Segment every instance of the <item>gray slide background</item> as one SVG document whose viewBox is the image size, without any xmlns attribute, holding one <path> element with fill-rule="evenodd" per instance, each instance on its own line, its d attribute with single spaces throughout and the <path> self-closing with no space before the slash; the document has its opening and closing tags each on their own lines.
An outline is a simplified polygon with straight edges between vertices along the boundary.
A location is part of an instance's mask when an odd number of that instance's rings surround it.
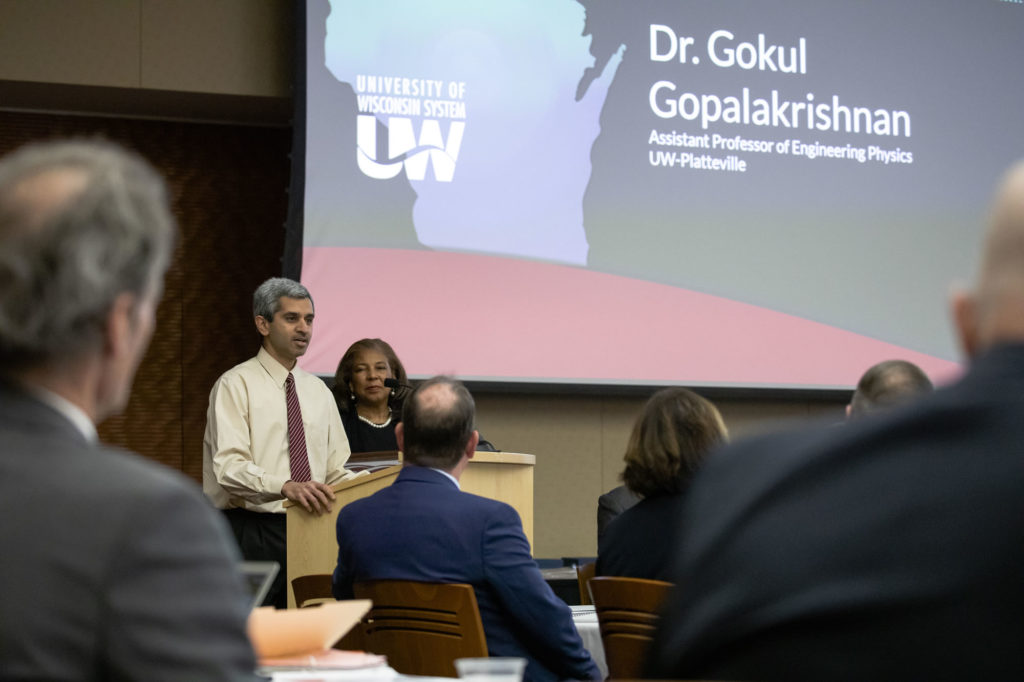
<svg viewBox="0 0 1024 682">
<path fill-rule="evenodd" d="M 945 294 L 952 280 L 971 276 L 986 204 L 1000 173 L 1024 152 L 1020 117 L 1024 107 L 1024 6 L 997 0 L 766 2 L 751 0 L 579 0 L 587 9 L 587 26 L 598 68 L 623 44 L 627 47 L 601 116 L 602 130 L 592 150 L 593 171 L 583 205 L 591 269 L 655 281 L 738 300 L 811 319 L 949 359 L 957 358 L 945 311 Z M 845 105 L 908 110 L 913 118 L 913 137 L 902 138 L 736 125 L 713 125 L 708 132 L 778 140 L 796 137 L 808 143 L 899 146 L 914 153 L 910 166 L 739 153 L 751 165 L 747 174 L 655 168 L 649 164 L 647 138 L 652 128 L 700 134 L 699 122 L 659 119 L 648 107 L 648 90 L 661 79 L 674 81 L 680 90 L 729 96 L 748 86 L 754 96 L 766 96 L 775 88 L 787 99 L 802 101 L 810 91 L 822 102 L 836 93 Z M 307 175 L 306 244 L 419 248 L 411 220 L 415 194 L 403 175 L 385 182 L 362 177 L 355 165 L 355 97 L 323 68 L 323 30 L 327 2 L 309 2 L 308 142 Z M 799 36 L 807 37 L 809 74 L 802 76 L 716 68 L 704 58 L 704 38 L 719 27 L 753 42 L 763 32 L 770 43 L 795 44 Z M 673 25 L 678 34 L 698 36 L 699 67 L 649 61 L 650 23 Z"/>
</svg>

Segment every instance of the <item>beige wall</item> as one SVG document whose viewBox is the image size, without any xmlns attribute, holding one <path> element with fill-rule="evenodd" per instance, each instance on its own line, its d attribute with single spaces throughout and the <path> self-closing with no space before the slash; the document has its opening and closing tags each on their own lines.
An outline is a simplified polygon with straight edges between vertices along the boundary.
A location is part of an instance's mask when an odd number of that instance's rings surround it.
<svg viewBox="0 0 1024 682">
<path fill-rule="evenodd" d="M 293 65 L 294 28 L 292 2 L 284 0 L 5 0 L 0 3 L 0 79 L 49 83 L 272 97 L 289 97 Z"/>
<path fill-rule="evenodd" d="M 0 108 L 106 113 L 118 116 L 148 116 L 286 124 L 289 119 L 294 27 L 293 4 L 288 0 L 0 0 Z M 536 454 L 535 555 L 545 557 L 594 555 L 596 551 L 596 497 L 616 485 L 626 438 L 645 397 L 477 392 L 480 427 L 486 437 L 503 450 Z M 841 415 L 841 407 L 833 401 L 716 399 L 734 437 L 775 427 L 786 420 L 824 414 Z"/>
<path fill-rule="evenodd" d="M 515 394 L 476 391 L 478 426 L 484 436 L 502 450 L 536 454 L 534 552 L 537 557 L 592 556 L 596 555 L 596 497 L 619 484 L 617 478 L 622 468 L 622 456 L 631 428 L 645 401 L 645 397 L 581 395 Z M 779 428 L 794 421 L 818 417 L 842 419 L 843 401 L 784 399 L 764 400 L 714 397 L 713 401 L 720 409 L 733 439 Z"/>
</svg>

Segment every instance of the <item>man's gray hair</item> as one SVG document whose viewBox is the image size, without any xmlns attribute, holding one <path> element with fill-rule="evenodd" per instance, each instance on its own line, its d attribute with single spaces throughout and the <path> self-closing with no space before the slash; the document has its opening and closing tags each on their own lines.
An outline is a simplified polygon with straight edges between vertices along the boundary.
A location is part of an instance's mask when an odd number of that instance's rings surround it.
<svg viewBox="0 0 1024 682">
<path fill-rule="evenodd" d="M 878 363 L 867 370 L 859 381 L 850 404 L 850 417 L 857 417 L 893 407 L 909 402 L 922 395 L 933 392 L 934 387 L 927 375 L 915 364 L 902 360 L 889 360 Z"/>
<path fill-rule="evenodd" d="M 253 308 L 254 316 L 262 317 L 268 321 L 272 321 L 274 315 L 281 309 L 280 298 L 285 297 L 299 299 L 309 299 L 312 306 L 313 300 L 307 288 L 298 282 L 287 278 L 278 277 L 268 279 L 259 286 L 254 293 L 253 302 Z"/>
<path fill-rule="evenodd" d="M 76 357 L 101 345 L 106 319 L 117 297 L 124 293 L 158 295 L 174 244 L 177 229 L 169 208 L 165 183 L 155 170 L 139 156 L 107 141 L 85 140 L 31 144 L 0 160 L 0 373 Z"/>
</svg>

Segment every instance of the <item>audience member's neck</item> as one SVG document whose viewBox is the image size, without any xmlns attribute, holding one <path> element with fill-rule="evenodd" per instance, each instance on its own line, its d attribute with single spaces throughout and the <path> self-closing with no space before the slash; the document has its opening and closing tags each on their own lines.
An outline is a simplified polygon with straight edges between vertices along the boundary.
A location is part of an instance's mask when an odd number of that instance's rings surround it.
<svg viewBox="0 0 1024 682">
<path fill-rule="evenodd" d="M 15 376 L 15 380 L 29 388 L 39 388 L 59 396 L 81 410 L 95 424 L 101 420 L 97 398 L 100 379 L 92 367 L 88 363 L 81 365 L 56 368 L 48 367 L 37 367 L 21 371 Z"/>
<path fill-rule="evenodd" d="M 994 347 L 1006 345 L 1014 345 L 1024 344 L 1024 329 L 1017 329 L 1012 325 L 1000 326 L 994 327 L 986 331 L 981 337 L 975 355 L 981 354 Z"/>
<path fill-rule="evenodd" d="M 977 325 L 975 340 L 975 354 L 981 353 L 990 348 L 999 345 L 1024 343 L 1024 297 L 1017 293 L 998 292 L 991 288 L 979 296 L 979 302 L 976 307 Z"/>
<path fill-rule="evenodd" d="M 458 464 L 449 469 L 433 466 L 426 464 L 413 462 L 406 460 L 404 464 L 406 466 L 415 466 L 434 470 L 446 473 L 457 481 L 461 481 L 461 476 L 468 462 L 468 457 L 463 457 Z"/>
<path fill-rule="evenodd" d="M 468 464 L 469 460 L 467 457 L 463 456 L 458 463 L 451 470 L 446 471 L 456 479 L 456 480 L 461 481 L 461 476 L 465 470 L 465 469 Z"/>
</svg>

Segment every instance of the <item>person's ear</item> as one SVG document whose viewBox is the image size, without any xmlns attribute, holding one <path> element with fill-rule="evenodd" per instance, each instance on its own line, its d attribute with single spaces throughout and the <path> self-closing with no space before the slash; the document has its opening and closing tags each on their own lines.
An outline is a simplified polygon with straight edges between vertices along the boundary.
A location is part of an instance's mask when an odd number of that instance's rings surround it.
<svg viewBox="0 0 1024 682">
<path fill-rule="evenodd" d="M 404 453 L 404 432 L 403 423 L 399 422 L 395 427 L 395 435 L 397 443 L 398 450 Z"/>
<path fill-rule="evenodd" d="M 141 328 L 144 301 L 134 294 L 123 292 L 116 297 L 110 311 L 106 316 L 106 321 L 103 331 L 103 346 L 104 350 L 114 356 L 127 352 L 132 352 L 137 343 L 136 335 L 143 333 Z M 148 343 L 148 336 L 143 340 Z"/>
<path fill-rule="evenodd" d="M 130 343 L 131 332 L 135 326 L 135 306 L 136 300 L 134 296 L 128 293 L 121 293 L 116 297 L 106 318 L 104 346 L 108 355 L 115 357 L 126 351 Z"/>
<path fill-rule="evenodd" d="M 103 330 L 100 378 L 96 390 L 92 416 L 97 421 L 122 410 L 127 402 L 134 374 L 148 343 L 153 325 L 144 321 L 153 313 L 141 305 L 152 305 L 141 300 L 134 294 L 123 292 L 116 297 L 104 321 Z"/>
<path fill-rule="evenodd" d="M 960 345 L 967 358 L 972 358 L 978 353 L 980 343 L 979 336 L 977 302 L 971 294 L 962 290 L 952 292 L 950 299 L 951 311 Z"/>
<path fill-rule="evenodd" d="M 265 337 L 269 335 L 270 331 L 270 322 L 265 318 L 261 316 L 257 315 L 255 318 L 255 324 L 260 334 Z"/>
<path fill-rule="evenodd" d="M 479 442 L 479 434 L 477 430 L 474 430 L 467 444 L 465 453 L 468 459 L 472 459 L 475 453 L 477 446 Z"/>
<path fill-rule="evenodd" d="M 851 404 L 847 404 L 845 408 L 845 415 L 846 419 L 850 419 L 852 411 L 852 402 Z"/>
</svg>

